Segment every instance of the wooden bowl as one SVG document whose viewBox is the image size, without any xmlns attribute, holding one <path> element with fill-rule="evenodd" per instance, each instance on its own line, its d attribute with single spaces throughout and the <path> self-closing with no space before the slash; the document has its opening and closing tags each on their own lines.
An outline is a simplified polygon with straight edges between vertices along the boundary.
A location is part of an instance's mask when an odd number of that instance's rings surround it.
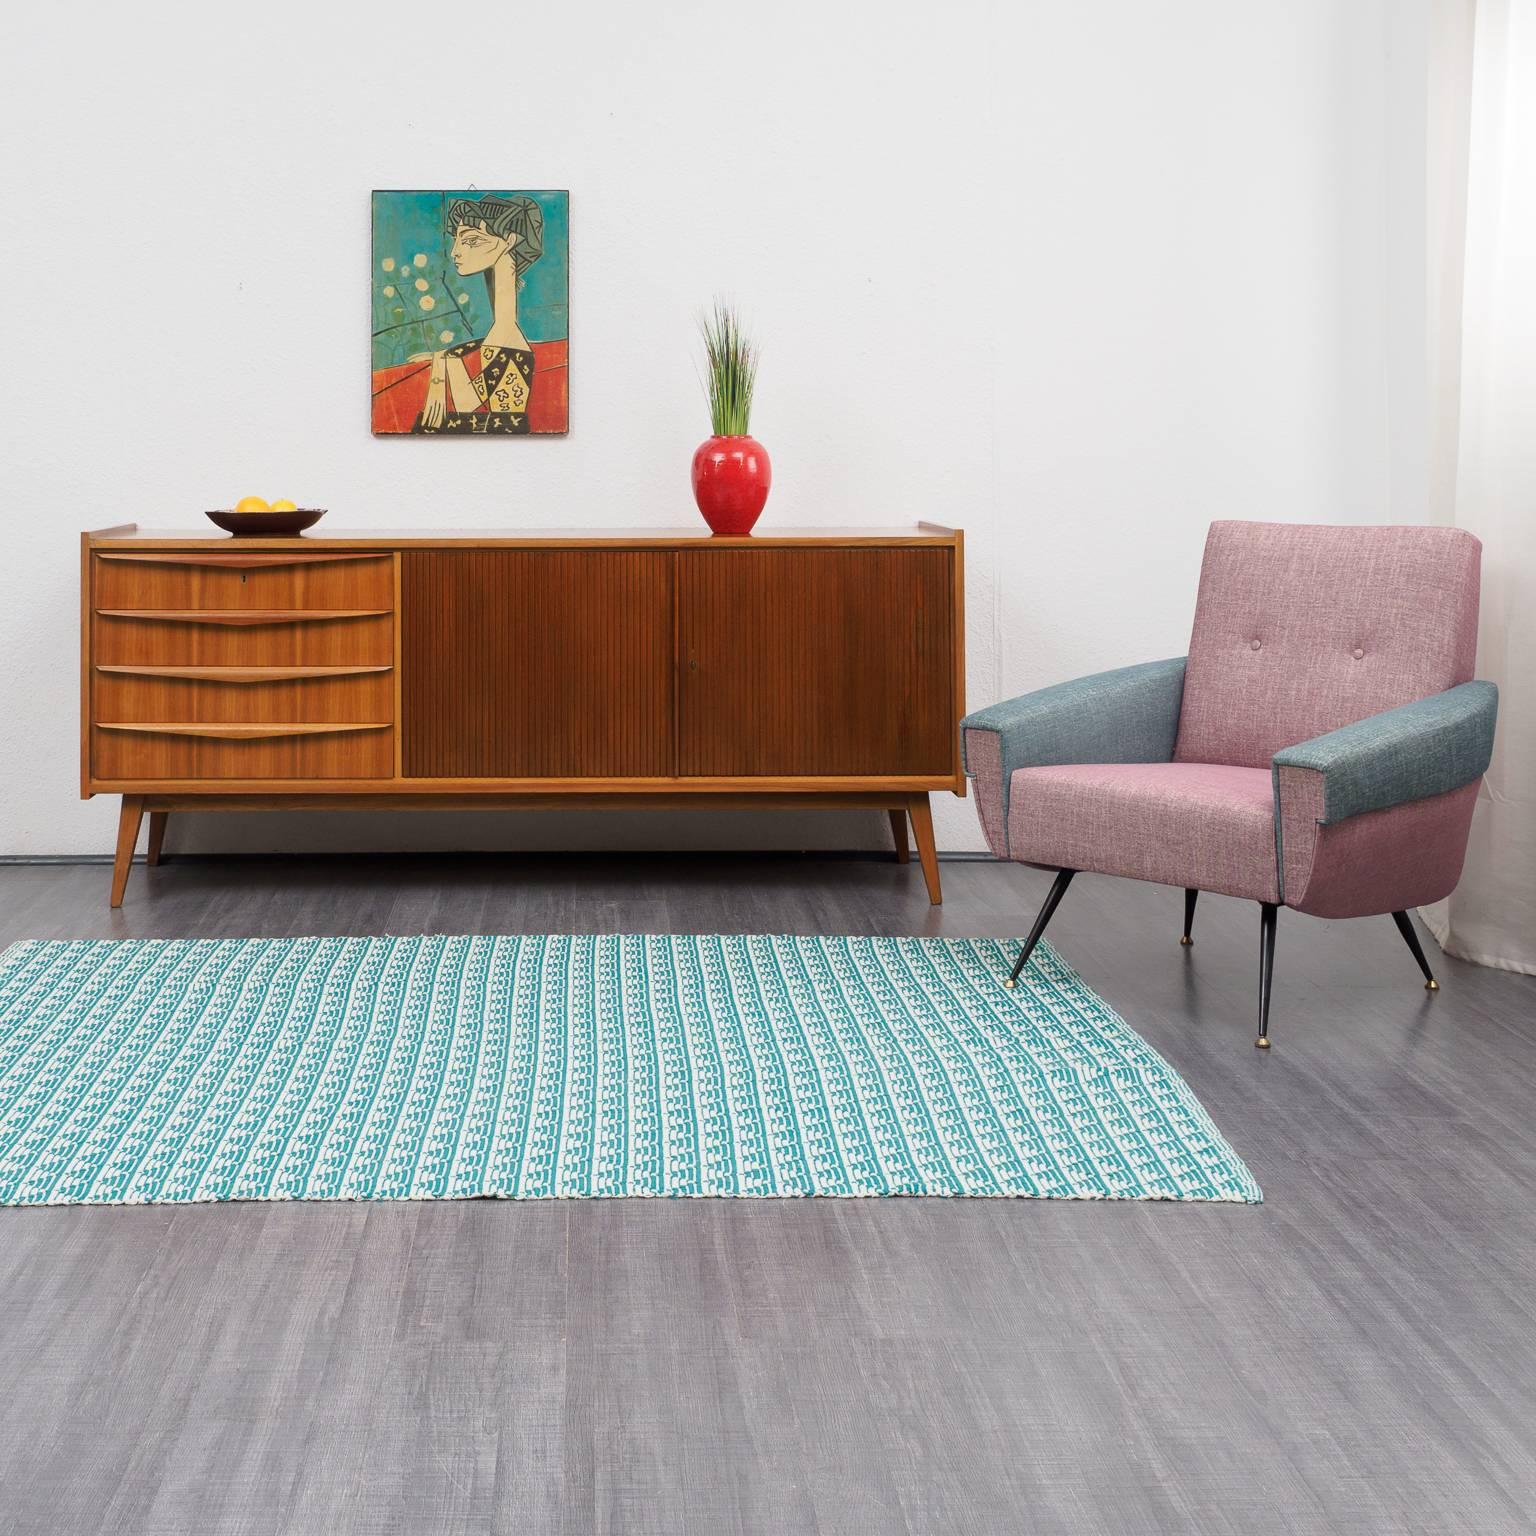
<svg viewBox="0 0 1536 1536">
<path fill-rule="evenodd" d="M 218 527 L 236 536 L 291 536 L 311 527 L 325 514 L 325 509 L 300 508 L 290 511 L 242 512 L 227 509 L 209 510 L 204 514 Z"/>
</svg>

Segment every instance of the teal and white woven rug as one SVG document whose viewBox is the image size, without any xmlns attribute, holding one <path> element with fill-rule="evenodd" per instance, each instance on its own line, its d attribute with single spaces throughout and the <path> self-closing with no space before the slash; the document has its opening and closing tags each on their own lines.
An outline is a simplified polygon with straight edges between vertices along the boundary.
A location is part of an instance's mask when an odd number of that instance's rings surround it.
<svg viewBox="0 0 1536 1536">
<path fill-rule="evenodd" d="M 1003 989 L 1014 946 L 997 940 L 618 935 L 18 943 L 0 955 L 0 1204 L 37 1204 L 283 1199 L 630 1196 L 951 1195 L 1259 1201 L 1259 1187 L 1179 1076 L 1043 943 L 1016 991 Z"/>
</svg>

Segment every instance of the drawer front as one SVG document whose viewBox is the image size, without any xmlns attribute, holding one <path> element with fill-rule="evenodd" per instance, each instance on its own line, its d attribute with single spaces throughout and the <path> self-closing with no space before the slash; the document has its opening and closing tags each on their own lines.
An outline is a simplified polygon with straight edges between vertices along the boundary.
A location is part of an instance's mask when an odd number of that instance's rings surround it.
<svg viewBox="0 0 1536 1536">
<path fill-rule="evenodd" d="M 235 739 L 170 734 L 139 730 L 114 730 L 99 725 L 92 728 L 92 762 L 95 779 L 107 781 L 336 779 L 348 778 L 389 778 L 393 771 L 393 728 L 347 730 L 305 735 Z"/>
<path fill-rule="evenodd" d="M 219 668 L 194 669 L 205 675 L 104 670 L 99 663 L 94 678 L 94 715 L 96 722 L 269 723 L 389 723 L 393 716 L 393 669 L 270 679 L 252 668 L 259 680 L 222 681 Z M 237 670 L 231 674 L 243 679 L 250 674 Z"/>
<path fill-rule="evenodd" d="M 94 616 L 93 658 L 96 664 L 139 664 L 259 667 L 335 665 L 389 665 L 393 663 L 394 623 L 392 614 L 239 625 L 110 615 L 99 612 Z"/>
<path fill-rule="evenodd" d="M 147 557 L 99 554 L 94 557 L 93 599 L 96 609 L 273 609 L 393 609 L 393 561 L 391 555 L 329 556 L 296 564 L 195 564 L 180 556 Z M 232 554 L 195 556 L 191 559 L 263 561 L 286 557 Z"/>
</svg>

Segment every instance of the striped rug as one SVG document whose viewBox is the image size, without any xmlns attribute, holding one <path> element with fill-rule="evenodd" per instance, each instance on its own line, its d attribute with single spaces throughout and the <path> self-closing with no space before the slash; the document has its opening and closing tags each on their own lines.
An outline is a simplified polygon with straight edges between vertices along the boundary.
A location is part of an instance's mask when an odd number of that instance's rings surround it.
<svg viewBox="0 0 1536 1536">
<path fill-rule="evenodd" d="M 1259 1201 L 1259 1187 L 1179 1076 L 1043 943 L 1015 991 L 1003 989 L 1014 945 L 997 940 L 761 936 L 550 936 L 23 942 L 0 955 L 0 1202 L 13 1205 L 275 1199 L 647 1196 L 940 1195 Z"/>
</svg>

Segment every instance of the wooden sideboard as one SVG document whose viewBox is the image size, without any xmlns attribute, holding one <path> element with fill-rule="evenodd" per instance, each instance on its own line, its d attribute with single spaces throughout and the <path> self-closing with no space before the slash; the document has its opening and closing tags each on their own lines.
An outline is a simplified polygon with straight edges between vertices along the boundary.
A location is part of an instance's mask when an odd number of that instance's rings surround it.
<svg viewBox="0 0 1536 1536">
<path fill-rule="evenodd" d="M 144 814 L 149 813 L 148 862 L 158 863 L 169 813 L 190 810 L 619 807 L 864 808 L 888 811 L 898 858 L 906 862 L 909 815 L 932 903 L 941 901 L 928 792 L 965 793 L 957 724 L 963 712 L 963 534 L 924 524 L 910 530 L 780 533 L 732 539 L 673 532 L 359 532 L 252 539 L 142 530 L 132 524 L 82 535 L 82 794 L 123 796 L 110 899 L 120 906 Z"/>
</svg>

